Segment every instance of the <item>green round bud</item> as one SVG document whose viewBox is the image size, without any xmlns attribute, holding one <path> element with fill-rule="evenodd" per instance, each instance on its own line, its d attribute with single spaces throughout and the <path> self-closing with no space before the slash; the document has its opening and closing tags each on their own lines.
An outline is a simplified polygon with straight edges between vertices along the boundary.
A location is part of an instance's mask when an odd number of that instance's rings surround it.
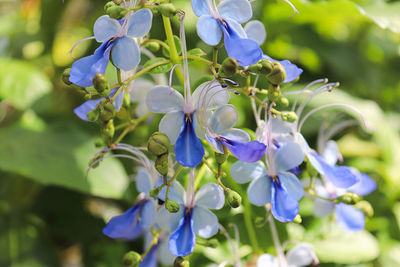
<svg viewBox="0 0 400 267">
<path fill-rule="evenodd" d="M 239 66 L 237 62 L 234 58 L 228 57 L 222 62 L 221 67 L 219 70 L 219 74 L 223 77 L 227 77 L 228 78 L 233 76 L 236 72 Z"/>
<path fill-rule="evenodd" d="M 350 205 L 353 205 L 359 202 L 360 200 L 360 196 L 356 194 L 351 192 L 348 192 L 343 195 L 340 196 L 335 199 L 335 203 L 342 203 Z"/>
<path fill-rule="evenodd" d="M 103 122 L 107 122 L 115 117 L 116 113 L 116 111 L 114 105 L 110 102 L 106 102 L 103 106 L 103 107 L 100 113 L 99 120 Z"/>
<path fill-rule="evenodd" d="M 168 153 L 170 146 L 170 142 L 168 136 L 161 132 L 154 132 L 149 139 L 147 147 L 149 152 L 154 155 L 157 156 Z"/>
<path fill-rule="evenodd" d="M 87 113 L 87 116 L 88 120 L 93 121 L 97 121 L 100 115 L 100 110 L 97 108 L 96 108 L 92 110 Z"/>
<path fill-rule="evenodd" d="M 111 7 L 107 8 L 106 13 L 108 15 L 112 18 L 119 20 L 123 18 L 128 12 L 129 11 L 125 8 L 124 7 L 115 5 L 116 6 L 109 6 Z"/>
<path fill-rule="evenodd" d="M 106 3 L 104 7 L 104 11 L 107 12 L 107 9 L 111 7 L 116 6 L 116 4 L 112 1 L 110 1 Z"/>
<path fill-rule="evenodd" d="M 94 144 L 96 148 L 99 148 L 104 146 L 105 144 L 103 138 L 99 137 L 95 139 Z"/>
<path fill-rule="evenodd" d="M 167 17 L 171 17 L 176 15 L 177 11 L 176 7 L 173 4 L 169 3 L 165 3 L 167 4 L 163 4 L 159 5 L 157 9 L 163 16 Z"/>
<path fill-rule="evenodd" d="M 256 217 L 254 222 L 256 227 L 259 228 L 264 226 L 266 222 L 266 221 L 265 217 Z"/>
<path fill-rule="evenodd" d="M 293 223 L 300 224 L 302 223 L 302 218 L 299 214 L 297 215 L 296 215 L 295 219 L 294 217 Z"/>
<path fill-rule="evenodd" d="M 161 187 L 158 187 L 151 189 L 149 193 L 151 197 L 156 198 L 157 198 L 163 187 L 164 186 L 159 186 Z"/>
<path fill-rule="evenodd" d="M 238 208 L 241 204 L 242 199 L 240 195 L 235 191 L 234 190 L 228 189 L 227 192 L 228 195 L 227 198 L 229 205 L 233 208 Z"/>
<path fill-rule="evenodd" d="M 123 258 L 123 262 L 124 266 L 129 267 L 135 267 L 139 265 L 141 259 L 141 255 L 138 253 L 134 251 L 129 251 L 131 252 L 126 253 Z"/>
<path fill-rule="evenodd" d="M 71 85 L 72 83 L 72 81 L 71 83 L 69 79 L 70 77 L 70 72 L 71 68 L 68 68 L 64 70 L 62 76 L 62 81 L 67 85 Z"/>
<path fill-rule="evenodd" d="M 160 45 L 158 42 L 146 42 L 143 44 L 144 48 L 145 48 L 154 53 L 158 52 L 161 46 Z"/>
<path fill-rule="evenodd" d="M 368 217 L 372 217 L 374 214 L 374 210 L 372 206 L 368 201 L 363 200 L 359 202 L 355 205 L 355 209 L 356 208 L 360 210 Z"/>
<path fill-rule="evenodd" d="M 175 260 L 173 266 L 176 267 L 189 267 L 189 262 L 182 257 L 179 257 L 175 258 Z"/>
<path fill-rule="evenodd" d="M 278 85 L 282 83 L 286 78 L 286 74 L 285 70 L 282 65 L 278 62 L 273 62 L 272 65 L 273 65 L 272 70 L 267 76 L 267 79 L 274 85 Z"/>
<path fill-rule="evenodd" d="M 104 128 L 103 132 L 105 135 L 106 136 L 111 138 L 113 137 L 115 133 L 115 129 L 114 125 L 113 120 L 109 120 Z"/>
<path fill-rule="evenodd" d="M 258 62 L 258 65 L 262 65 L 261 66 L 259 69 L 258 73 L 264 75 L 268 75 L 272 72 L 273 68 L 273 64 L 270 60 L 266 59 L 263 59 Z"/>
<path fill-rule="evenodd" d="M 294 112 L 282 112 L 281 116 L 284 121 L 293 122 L 295 122 L 298 118 L 297 114 Z"/>
<path fill-rule="evenodd" d="M 288 107 L 289 105 L 289 101 L 286 97 L 280 96 L 282 97 L 278 98 L 278 104 L 284 107 Z"/>
<path fill-rule="evenodd" d="M 179 203 L 178 203 L 175 201 L 168 199 L 167 200 L 165 203 L 165 208 L 171 213 L 175 213 L 179 211 L 180 207 Z"/>
<path fill-rule="evenodd" d="M 215 151 L 215 156 L 216 162 L 218 165 L 222 165 L 227 159 L 229 155 L 228 153 L 223 154 L 216 152 Z"/>
<path fill-rule="evenodd" d="M 166 154 L 161 154 L 163 155 L 158 156 L 155 162 L 155 167 L 158 172 L 163 176 L 164 176 L 168 175 L 169 165 L 168 156 L 167 152 Z"/>
<path fill-rule="evenodd" d="M 217 239 L 213 238 L 213 239 L 208 240 L 205 245 L 208 247 L 213 248 L 217 248 L 219 245 L 219 241 Z"/>
<path fill-rule="evenodd" d="M 102 92 L 109 89 L 109 85 L 107 80 L 105 76 L 101 73 L 98 73 L 94 76 L 93 81 L 93 85 L 97 92 L 101 93 Z"/>
<path fill-rule="evenodd" d="M 253 73 L 254 73 L 258 74 L 262 68 L 262 64 L 261 63 L 258 63 L 248 66 L 247 70 Z"/>
</svg>

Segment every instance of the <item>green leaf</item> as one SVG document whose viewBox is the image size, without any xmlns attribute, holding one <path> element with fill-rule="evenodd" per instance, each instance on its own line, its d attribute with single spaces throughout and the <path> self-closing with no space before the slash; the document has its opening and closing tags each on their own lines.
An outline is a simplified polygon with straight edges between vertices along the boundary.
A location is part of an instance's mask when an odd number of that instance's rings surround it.
<svg viewBox="0 0 400 267">
<path fill-rule="evenodd" d="M 47 76 L 43 74 L 41 70 L 33 65 L 23 61 L 7 59 L 0 59 L 0 82 L 0 98 L 7 100 L 14 106 L 19 109 L 25 109 L 29 107 L 37 100 L 44 95 L 50 92 L 52 86 Z"/>
<path fill-rule="evenodd" d="M 173 66 L 171 62 L 168 61 L 167 63 L 160 65 L 151 69 L 149 72 L 153 74 L 158 74 L 165 73 L 171 70 Z M 160 57 L 155 58 L 151 59 L 144 64 L 144 68 L 148 67 L 153 64 L 160 62 L 165 61 L 165 59 Z"/>
<path fill-rule="evenodd" d="M 174 41 L 178 55 L 180 55 L 182 50 L 181 47 L 180 39 L 179 37 L 174 35 L 173 38 L 174 36 Z M 165 48 L 163 46 L 162 51 L 163 55 L 168 58 L 170 57 L 170 55 L 169 51 Z M 166 39 L 165 43 L 168 44 L 168 42 Z"/>
<path fill-rule="evenodd" d="M 369 4 L 359 7 L 361 13 L 376 23 L 381 28 L 390 30 L 396 33 L 400 33 L 400 19 L 399 15 L 400 11 L 400 3 L 398 2 L 391 3 L 387 3 L 379 1 L 380 2 L 373 2 Z"/>
<path fill-rule="evenodd" d="M 186 53 L 189 55 L 196 56 L 203 56 L 208 55 L 201 49 L 199 48 L 195 48 L 190 50 Z"/>
<path fill-rule="evenodd" d="M 34 180 L 45 185 L 56 185 L 97 196 L 111 198 L 121 198 L 128 183 L 127 176 L 120 162 L 114 159 L 107 159 L 102 162 L 98 168 L 92 170 L 86 179 L 86 171 L 88 167 L 88 162 L 98 150 L 93 145 L 93 139 L 72 125 L 64 123 L 64 124 L 47 128 L 41 131 L 35 131 L 15 126 L 3 129 L 0 133 L 0 169 L 6 171 L 18 174 Z"/>
</svg>

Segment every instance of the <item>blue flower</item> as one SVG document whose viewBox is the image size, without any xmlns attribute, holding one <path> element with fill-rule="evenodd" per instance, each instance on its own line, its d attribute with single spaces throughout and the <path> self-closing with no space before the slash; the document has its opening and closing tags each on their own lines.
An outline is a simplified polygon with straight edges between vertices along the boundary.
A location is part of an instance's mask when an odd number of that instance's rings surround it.
<svg viewBox="0 0 400 267">
<path fill-rule="evenodd" d="M 197 32 L 200 38 L 206 43 L 211 46 L 215 46 L 219 44 L 224 34 L 224 40 L 225 48 L 229 56 L 235 58 L 240 66 L 246 66 L 254 64 L 262 58 L 262 52 L 258 44 L 254 41 L 247 38 L 243 28 L 240 24 L 248 21 L 252 16 L 252 9 L 248 0 L 226 0 L 221 2 L 217 7 L 214 0 L 191 0 L 192 5 L 194 12 L 199 18 L 197 25 Z"/>
<path fill-rule="evenodd" d="M 157 224 L 164 230 L 171 232 L 169 243 L 169 251 L 175 256 L 186 256 L 193 252 L 196 242 L 196 234 L 203 238 L 210 238 L 218 232 L 218 217 L 208 209 L 222 209 L 225 200 L 223 190 L 217 184 L 211 183 L 207 184 L 200 188 L 193 199 L 187 196 L 182 186 L 178 183 L 174 181 L 168 198 L 175 201 L 180 204 L 180 210 L 176 213 L 170 213 L 163 207 L 159 212 L 157 216 Z M 176 193 L 171 194 L 172 191 Z"/>
<path fill-rule="evenodd" d="M 215 151 L 223 154 L 224 150 L 223 146 L 226 146 L 233 155 L 241 161 L 250 162 L 255 162 L 259 160 L 264 156 L 266 148 L 265 144 L 255 141 L 250 142 L 250 136 L 243 130 L 232 128 L 236 123 L 238 115 L 236 109 L 231 105 L 226 105 L 218 108 L 212 115 L 208 123 L 205 137 Z"/>
<path fill-rule="evenodd" d="M 266 168 L 262 162 L 252 163 L 248 163 L 239 161 L 233 164 L 231 168 L 231 175 L 234 180 L 239 183 L 244 183 L 252 181 L 249 186 L 247 192 L 248 197 L 251 203 L 258 206 L 263 206 L 271 202 L 271 210 L 274 217 L 281 222 L 290 222 L 295 218 L 299 211 L 299 207 L 298 202 L 302 197 L 304 193 L 302 184 L 297 177 L 288 171 L 302 163 L 304 159 L 304 155 L 299 145 L 294 142 L 288 142 L 283 144 L 277 149 L 272 146 L 268 146 L 267 151 L 267 156 L 266 161 L 268 168 Z"/>
<path fill-rule="evenodd" d="M 204 149 L 199 137 L 201 137 L 201 127 L 198 118 L 198 114 L 199 110 L 210 110 L 225 104 L 229 101 L 229 94 L 226 89 L 222 88 L 218 82 L 212 81 L 203 83 L 194 91 L 193 95 L 185 94 L 185 98 L 177 91 L 166 86 L 156 86 L 147 94 L 146 103 L 151 111 L 157 113 L 166 113 L 159 125 L 159 130 L 164 133 L 169 137 L 171 144 L 175 144 L 175 148 L 176 160 L 183 166 L 194 167 L 200 163 L 204 154 Z"/>
<path fill-rule="evenodd" d="M 158 237 L 157 244 L 153 245 L 148 254 L 143 259 L 139 265 L 139 267 L 158 267 L 157 263 L 158 261 L 165 265 L 169 266 L 173 264 L 175 258 L 170 252 L 168 246 L 169 234 L 168 236 L 165 232 L 161 232 Z M 153 238 L 153 236 L 150 232 L 146 232 L 145 237 L 145 250 L 149 247 Z"/>
<path fill-rule="evenodd" d="M 132 38 L 139 38 L 145 36 L 150 30 L 152 23 L 152 13 L 148 8 L 143 8 L 134 13 L 130 13 L 126 18 L 120 21 L 111 18 L 106 14 L 97 19 L 94 25 L 94 36 L 97 41 L 102 44 L 93 55 L 82 58 L 73 63 L 70 73 L 70 81 L 78 86 L 87 87 L 94 85 L 92 81 L 96 73 L 105 73 L 111 55 L 111 60 L 116 67 L 123 70 L 128 70 L 132 69 L 140 63 L 140 51 L 136 41 Z"/>
<path fill-rule="evenodd" d="M 257 20 L 253 20 L 246 24 L 244 29 L 248 38 L 255 41 L 260 45 L 263 44 L 266 38 L 266 31 L 264 26 L 261 22 Z M 300 76 L 303 71 L 301 68 L 299 68 L 288 60 L 284 60 L 280 61 L 272 58 L 267 55 L 263 54 L 262 58 L 270 60 L 272 62 L 279 62 L 283 66 L 285 70 L 286 76 L 284 83 L 288 83 L 294 81 Z"/>
</svg>

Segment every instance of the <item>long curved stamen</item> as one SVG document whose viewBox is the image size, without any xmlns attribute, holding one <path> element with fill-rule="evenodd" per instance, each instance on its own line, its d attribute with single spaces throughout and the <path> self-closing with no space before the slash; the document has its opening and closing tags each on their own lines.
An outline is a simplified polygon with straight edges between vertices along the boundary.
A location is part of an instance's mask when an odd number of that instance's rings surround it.
<svg viewBox="0 0 400 267">
<path fill-rule="evenodd" d="M 296 13 L 300 13 L 299 12 L 293 4 L 288 0 L 284 0 L 286 3 L 290 5 L 294 12 L 292 16 L 290 17 L 293 17 Z"/>
<path fill-rule="evenodd" d="M 325 132 L 321 131 L 320 130 L 320 135 L 319 133 L 317 143 L 318 151 L 321 152 L 322 152 L 324 145 L 336 134 L 340 131 L 346 128 L 359 125 L 359 122 L 356 120 L 346 120 L 336 124 L 336 125 L 330 128 L 330 130 Z"/>
<path fill-rule="evenodd" d="M 71 58 L 75 60 L 77 59 L 72 56 L 72 54 L 73 50 L 80 44 L 85 41 L 91 40 L 96 38 L 94 37 L 96 36 L 92 36 L 90 37 L 89 37 L 82 39 L 76 43 L 74 45 L 68 53 Z"/>
<path fill-rule="evenodd" d="M 105 157 L 102 157 L 94 161 L 88 168 L 86 172 L 86 178 L 88 175 L 90 170 L 98 163 L 106 159 L 111 158 L 127 158 L 132 160 L 138 162 L 136 158 L 132 156 L 123 154 L 113 154 Z"/>
<path fill-rule="evenodd" d="M 179 67 L 183 73 L 183 70 L 180 64 L 175 64 L 172 68 L 170 72 L 169 80 L 169 84 L 168 91 L 169 95 L 171 95 L 173 91 L 172 90 L 172 86 L 173 74 L 176 67 Z M 184 95 L 185 101 L 186 103 L 186 92 Z"/>
<path fill-rule="evenodd" d="M 316 84 L 321 83 L 326 83 L 324 84 L 328 83 L 328 79 L 324 78 L 326 79 L 319 79 L 312 82 L 305 86 L 302 91 L 308 91 L 308 87 L 309 88 Z M 302 94 L 299 94 L 296 98 L 296 99 L 292 107 L 292 110 L 290 111 L 295 111 L 295 110 L 297 106 L 298 101 L 299 101 Z"/>
<path fill-rule="evenodd" d="M 194 204 L 194 193 L 195 175 L 195 169 L 191 167 L 190 171 L 188 183 L 186 193 L 186 206 L 190 208 L 193 208 Z"/>
<path fill-rule="evenodd" d="M 181 10 L 177 13 L 179 14 L 180 26 L 180 38 L 182 51 L 183 63 L 184 84 L 186 100 L 186 104 L 192 105 L 191 104 L 191 90 L 190 85 L 189 72 L 187 54 L 187 50 L 185 32 L 184 23 L 185 13 Z"/>
</svg>

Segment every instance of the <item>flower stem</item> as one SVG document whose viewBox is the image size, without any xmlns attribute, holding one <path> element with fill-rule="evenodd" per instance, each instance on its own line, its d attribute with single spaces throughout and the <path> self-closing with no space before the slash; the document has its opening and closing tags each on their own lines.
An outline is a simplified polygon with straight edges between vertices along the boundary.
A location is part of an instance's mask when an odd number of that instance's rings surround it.
<svg viewBox="0 0 400 267">
<path fill-rule="evenodd" d="M 285 257 L 283 248 L 282 247 L 280 243 L 276 227 L 273 216 L 269 216 L 269 218 L 268 218 L 272 236 L 275 248 L 277 253 L 279 264 L 280 267 L 288 267 L 288 264 Z"/>
<path fill-rule="evenodd" d="M 148 118 L 153 114 L 150 112 L 144 116 L 137 119 L 133 121 L 132 122 L 121 134 L 114 143 L 115 144 L 117 144 L 122 141 L 123 138 L 139 124 Z"/>
<path fill-rule="evenodd" d="M 218 48 L 214 47 L 213 50 L 213 67 L 216 68 L 218 63 Z"/>
</svg>

